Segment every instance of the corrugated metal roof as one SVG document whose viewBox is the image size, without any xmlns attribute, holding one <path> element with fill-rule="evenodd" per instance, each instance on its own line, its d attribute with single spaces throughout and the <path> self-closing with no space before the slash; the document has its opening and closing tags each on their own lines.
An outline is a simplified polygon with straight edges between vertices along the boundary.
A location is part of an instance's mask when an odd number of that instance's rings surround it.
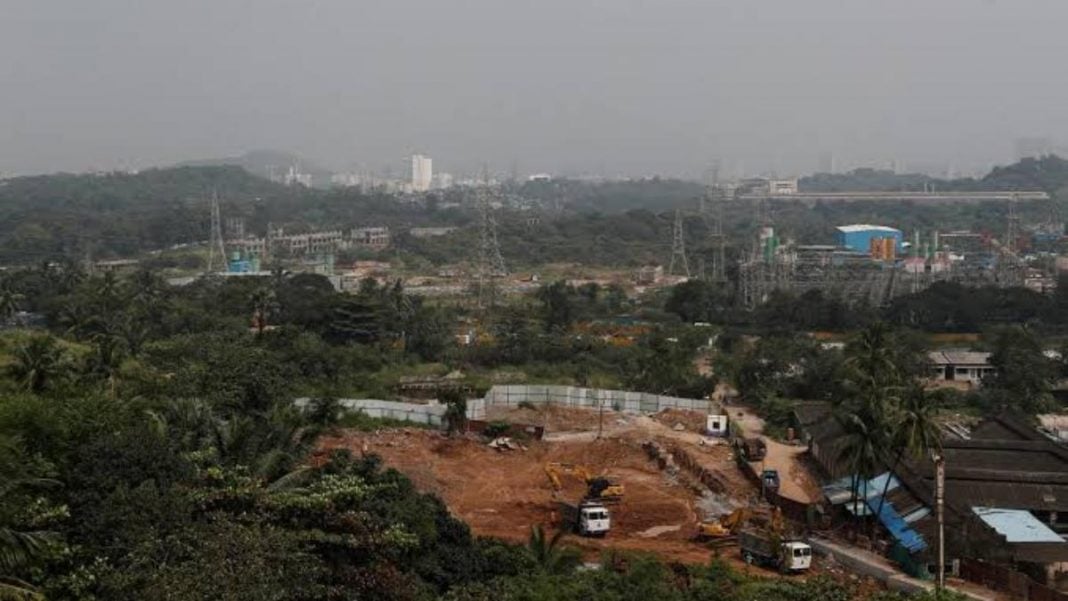
<svg viewBox="0 0 1068 601">
<path fill-rule="evenodd" d="M 990 352 L 983 352 L 959 350 L 948 350 L 946 351 L 933 351 L 928 353 L 931 362 L 937 365 L 989 365 Z"/>
<path fill-rule="evenodd" d="M 896 509 L 891 502 L 887 501 L 880 503 L 880 496 L 869 500 L 868 504 L 872 511 L 879 510 L 878 517 L 880 521 L 899 543 L 911 553 L 919 552 L 927 548 L 927 544 L 922 535 L 915 530 L 898 514 Z"/>
<path fill-rule="evenodd" d="M 977 506 L 973 508 L 973 512 L 988 525 L 1006 538 L 1008 543 L 1020 543 L 1065 542 L 1062 538 L 1028 511 Z"/>
<path fill-rule="evenodd" d="M 862 479 L 856 482 L 858 500 L 872 499 L 883 494 L 884 488 L 888 494 L 896 490 L 900 485 L 900 480 L 886 472 L 865 483 Z M 846 504 L 854 498 L 852 487 L 854 483 L 852 476 L 846 476 L 833 482 L 822 489 L 826 497 L 833 505 Z M 857 510 L 864 515 L 868 514 L 858 502 Z M 853 510 L 847 504 L 847 509 Z"/>
<path fill-rule="evenodd" d="M 866 224 L 854 224 L 839 226 L 836 229 L 841 232 L 845 233 L 849 233 L 869 231 L 876 231 L 894 233 L 902 233 L 898 229 L 886 226 Z"/>
</svg>

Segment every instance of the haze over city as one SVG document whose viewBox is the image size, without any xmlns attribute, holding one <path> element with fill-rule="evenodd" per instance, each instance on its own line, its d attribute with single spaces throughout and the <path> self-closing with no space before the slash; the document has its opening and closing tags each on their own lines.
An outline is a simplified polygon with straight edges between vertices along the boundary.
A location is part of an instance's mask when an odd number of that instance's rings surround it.
<svg viewBox="0 0 1068 601">
<path fill-rule="evenodd" d="M 952 168 L 970 174 L 1013 159 L 1013 140 L 1030 135 L 1068 141 L 1068 85 L 1053 66 L 1068 51 L 1063 31 L 1068 5 L 1056 0 L 904 0 L 899 2 L 810 0 L 719 1 L 551 0 L 531 2 L 411 0 L 388 2 L 191 1 L 167 3 L 100 0 L 90 3 L 61 0 L 48 2 L 8 2 L 0 26 L 0 133 L 0 174 L 151 166 L 267 148 L 288 150 L 334 169 L 400 167 L 402 158 L 417 151 L 432 154 L 443 168 L 473 172 L 484 162 L 502 171 L 514 163 L 525 172 L 698 175 L 715 159 L 731 172 L 812 172 L 829 152 L 841 167 L 901 165 L 919 169 Z"/>
</svg>

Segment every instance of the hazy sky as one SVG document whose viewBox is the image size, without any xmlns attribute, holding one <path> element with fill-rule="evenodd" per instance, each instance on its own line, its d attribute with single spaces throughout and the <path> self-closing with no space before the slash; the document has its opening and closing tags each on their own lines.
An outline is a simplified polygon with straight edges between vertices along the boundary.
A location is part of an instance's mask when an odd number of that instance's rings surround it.
<svg viewBox="0 0 1068 601">
<path fill-rule="evenodd" d="M 436 169 L 469 170 L 485 162 L 499 170 L 567 172 L 699 174 L 717 157 L 728 170 L 800 172 L 815 169 L 821 153 L 833 152 L 840 165 L 952 163 L 965 170 L 1012 159 L 1014 138 L 1037 135 L 1068 142 L 1068 82 L 1063 65 L 1068 53 L 1068 1 L 1059 0 L 0 0 L 0 174 L 164 164 L 187 159 L 232 155 L 260 147 L 290 150 L 329 167 L 401 168 L 401 158 L 417 150 L 434 157 Z"/>
</svg>

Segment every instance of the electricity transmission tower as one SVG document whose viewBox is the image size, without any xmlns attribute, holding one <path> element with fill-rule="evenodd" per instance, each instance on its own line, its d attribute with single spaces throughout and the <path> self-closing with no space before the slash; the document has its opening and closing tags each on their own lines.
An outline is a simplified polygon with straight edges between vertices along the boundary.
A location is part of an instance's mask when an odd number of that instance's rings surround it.
<svg viewBox="0 0 1068 601">
<path fill-rule="evenodd" d="M 726 261 L 725 254 L 726 241 L 723 231 L 723 217 L 724 205 L 727 198 L 727 193 L 726 189 L 718 185 L 713 184 L 706 192 L 702 200 L 702 213 L 706 226 L 712 251 L 712 259 L 711 270 L 707 277 L 713 283 L 726 283 Z"/>
<path fill-rule="evenodd" d="M 225 250 L 222 228 L 221 212 L 217 193 L 213 193 L 210 206 L 211 214 L 211 228 L 209 242 L 207 266 L 207 273 L 213 273 L 215 266 L 215 254 L 218 253 L 220 265 L 225 266 L 227 260 Z"/>
<path fill-rule="evenodd" d="M 1016 212 L 1017 197 L 1013 193 L 1008 202 L 1008 210 L 1005 239 L 1001 246 L 1001 252 L 998 258 L 998 265 L 997 276 L 1001 286 L 1018 286 L 1023 285 L 1025 277 L 1024 266 L 1018 254 L 1019 218 Z"/>
<path fill-rule="evenodd" d="M 681 210 L 676 210 L 674 220 L 673 230 L 672 253 L 668 273 L 670 275 L 676 275 L 676 265 L 680 266 L 682 270 L 682 274 L 689 278 L 691 276 L 685 246 L 685 233 Z"/>
<path fill-rule="evenodd" d="M 476 194 L 480 219 L 478 258 L 476 270 L 478 294 L 478 307 L 481 308 L 492 303 L 493 292 L 490 279 L 507 276 L 507 272 L 500 249 L 497 232 L 497 223 L 492 213 L 491 194 L 488 182 L 478 187 Z"/>
</svg>

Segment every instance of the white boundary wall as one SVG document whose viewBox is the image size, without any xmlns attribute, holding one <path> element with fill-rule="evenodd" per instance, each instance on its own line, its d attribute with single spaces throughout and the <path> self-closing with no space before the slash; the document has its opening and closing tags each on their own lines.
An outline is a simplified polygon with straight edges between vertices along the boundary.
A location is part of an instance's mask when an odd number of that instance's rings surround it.
<svg viewBox="0 0 1068 601">
<path fill-rule="evenodd" d="M 468 419 L 485 419 L 487 408 L 493 406 L 515 407 L 524 402 L 536 405 L 546 405 L 551 404 L 574 407 L 617 409 L 625 413 L 655 413 L 668 408 L 709 412 L 713 407 L 713 403 L 707 400 L 682 398 L 628 391 L 596 389 L 556 385 L 502 385 L 491 388 L 483 399 L 468 400 Z"/>
<path fill-rule="evenodd" d="M 488 406 L 516 407 L 522 402 L 543 406 L 551 404 L 572 407 L 597 408 L 601 406 L 610 410 L 618 410 L 625 413 L 656 413 L 665 409 L 679 409 L 699 411 L 707 413 L 713 409 L 713 403 L 707 400 L 692 399 L 618 390 L 594 389 L 557 385 L 501 385 L 492 387 L 482 399 L 468 399 L 467 404 L 467 419 L 485 420 Z M 442 427 L 444 423 L 445 406 L 433 401 L 427 404 L 408 403 L 373 399 L 338 399 L 339 404 L 346 409 L 352 411 L 358 410 L 373 418 L 385 418 Z M 304 408 L 310 400 L 302 397 L 294 402 L 297 407 Z"/>
<path fill-rule="evenodd" d="M 339 404 L 348 411 L 360 411 L 373 418 L 385 418 L 441 427 L 444 423 L 443 418 L 446 408 L 442 405 L 432 402 L 428 404 L 420 404 L 371 399 L 338 399 Z M 307 405 L 309 399 L 303 398 L 295 401 L 297 407 L 302 408 Z"/>
</svg>

